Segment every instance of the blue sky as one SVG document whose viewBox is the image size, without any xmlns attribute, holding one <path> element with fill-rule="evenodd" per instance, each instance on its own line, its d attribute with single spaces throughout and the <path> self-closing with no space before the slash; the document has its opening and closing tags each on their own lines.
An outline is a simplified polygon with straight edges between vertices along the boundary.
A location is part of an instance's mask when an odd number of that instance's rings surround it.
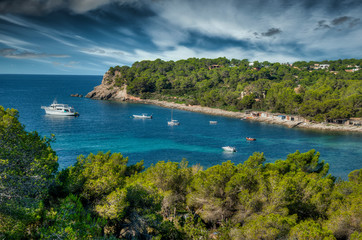
<svg viewBox="0 0 362 240">
<path fill-rule="evenodd" d="M 165 60 L 178 60 L 192 57 L 201 58 L 215 58 L 220 57 L 276 62 L 286 62 L 320 60 L 332 60 L 350 58 L 362 58 L 362 0 L 356 0 L 272 0 L 268 1 L 256 0 L 0 0 L 0 74 L 92 74 L 103 75 L 111 66 L 122 65 L 132 65 L 135 61 L 160 59 Z"/>
</svg>

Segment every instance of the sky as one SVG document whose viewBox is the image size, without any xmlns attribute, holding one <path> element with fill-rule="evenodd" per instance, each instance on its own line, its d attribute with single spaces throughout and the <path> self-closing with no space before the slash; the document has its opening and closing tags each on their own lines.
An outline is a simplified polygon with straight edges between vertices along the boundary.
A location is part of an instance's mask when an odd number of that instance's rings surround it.
<svg viewBox="0 0 362 240">
<path fill-rule="evenodd" d="M 265 61 L 282 63 L 300 61 L 317 61 L 353 58 L 360 59 L 362 55 L 362 0 L 0 0 L 0 74 L 67 74 L 102 75 L 112 66 L 132 65 L 136 61 L 161 59 L 166 61 L 193 58 L 212 58 L 225 57 L 229 59 L 247 59 L 251 61 Z"/>
</svg>

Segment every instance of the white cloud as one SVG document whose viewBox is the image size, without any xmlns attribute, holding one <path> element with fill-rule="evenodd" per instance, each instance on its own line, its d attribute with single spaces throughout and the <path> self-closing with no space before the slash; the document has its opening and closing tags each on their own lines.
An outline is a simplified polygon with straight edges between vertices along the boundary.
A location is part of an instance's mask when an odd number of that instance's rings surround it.
<svg viewBox="0 0 362 240">
<path fill-rule="evenodd" d="M 158 12 L 159 16 L 163 21 L 179 27 L 180 29 L 199 32 L 208 36 L 216 36 L 226 38 L 242 39 L 249 36 L 248 28 L 245 27 L 248 25 L 248 19 L 244 17 L 240 9 L 235 9 L 232 1 L 214 1 L 210 2 L 202 1 L 194 1 L 191 5 L 189 1 L 181 1 L 172 0 L 168 1 L 162 1 L 154 6 L 154 10 Z"/>
<path fill-rule="evenodd" d="M 189 37 L 189 35 L 187 31 L 181 29 L 176 27 L 160 18 L 156 18 L 151 20 L 150 21 L 147 28 L 145 30 L 151 38 L 154 44 L 161 48 L 173 47 L 178 45 L 181 42 L 186 41 Z"/>
<path fill-rule="evenodd" d="M 81 49 L 80 52 L 92 55 L 95 55 L 104 57 L 119 58 L 119 57 L 127 54 L 126 52 L 122 51 L 116 49 L 108 48 L 94 46 L 90 48 Z"/>
<path fill-rule="evenodd" d="M 75 12 L 78 13 L 82 13 L 87 12 L 91 10 L 96 9 L 104 5 L 108 4 L 112 2 L 112 0 L 71 0 L 69 3 L 69 8 Z"/>
</svg>

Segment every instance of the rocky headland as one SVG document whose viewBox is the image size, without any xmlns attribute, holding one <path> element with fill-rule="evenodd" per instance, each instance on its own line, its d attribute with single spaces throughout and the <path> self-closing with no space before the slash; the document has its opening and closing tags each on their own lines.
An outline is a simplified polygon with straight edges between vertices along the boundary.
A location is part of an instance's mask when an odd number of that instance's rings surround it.
<svg viewBox="0 0 362 240">
<path fill-rule="evenodd" d="M 117 71 L 113 74 L 109 71 L 104 74 L 101 84 L 97 86 L 90 92 L 84 97 L 93 99 L 102 100 L 111 100 L 126 101 L 130 99 L 130 98 L 127 93 L 127 85 L 125 85 L 121 87 L 119 87 L 115 85 L 116 81 L 114 80 L 118 77 L 121 77 L 121 74 Z"/>
<path fill-rule="evenodd" d="M 99 100 L 104 100 L 125 101 L 156 105 L 167 108 L 174 108 L 182 110 L 222 116 L 237 118 L 244 120 L 257 121 L 272 124 L 284 125 L 290 128 L 303 128 L 330 131 L 338 131 L 362 133 L 362 127 L 353 125 L 325 123 L 317 123 L 309 122 L 304 120 L 292 121 L 283 120 L 275 117 L 275 115 L 266 117 L 260 116 L 251 116 L 251 114 L 243 112 L 236 112 L 220 109 L 195 105 L 188 105 L 171 102 L 148 99 L 143 99 L 127 94 L 127 86 L 126 84 L 121 87 L 115 85 L 116 79 L 123 76 L 116 70 L 113 75 L 109 70 L 103 77 L 101 84 L 97 86 L 84 97 Z"/>
</svg>

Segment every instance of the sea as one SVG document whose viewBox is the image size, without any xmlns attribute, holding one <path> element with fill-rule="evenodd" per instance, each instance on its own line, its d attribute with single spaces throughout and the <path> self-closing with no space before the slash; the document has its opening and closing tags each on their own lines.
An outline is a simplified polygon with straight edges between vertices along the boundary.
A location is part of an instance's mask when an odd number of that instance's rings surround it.
<svg viewBox="0 0 362 240">
<path fill-rule="evenodd" d="M 330 165 L 330 173 L 335 176 L 346 180 L 351 171 L 362 168 L 362 133 L 331 132 L 303 129 L 292 129 L 282 126 L 179 110 L 173 109 L 173 118 L 180 122 L 180 126 L 168 126 L 167 122 L 171 119 L 171 109 L 153 105 L 90 99 L 69 96 L 73 94 L 80 94 L 85 95 L 102 82 L 102 76 L 86 75 L 0 75 L 0 104 L 5 108 L 13 108 L 19 110 L 19 119 L 27 131 L 37 131 L 40 135 L 49 137 L 54 134 L 56 140 L 50 144 L 59 158 L 59 170 L 63 169 L 74 164 L 80 154 L 86 156 L 91 153 L 106 152 L 120 152 L 124 157 L 128 157 L 128 164 L 134 164 L 144 159 L 145 168 L 160 161 L 167 161 L 180 162 L 184 157 L 192 165 L 200 165 L 205 169 L 229 160 L 236 164 L 242 163 L 255 152 L 263 152 L 267 162 L 273 162 L 279 159 L 286 159 L 287 155 L 297 151 L 304 152 L 314 149 L 320 153 L 320 158 Z M 63 117 L 46 115 L 41 106 L 49 106 L 55 98 L 57 102 L 73 106 L 80 115 L 76 117 Z M 153 119 L 135 119 L 131 115 L 144 113 L 153 114 Z M 233 146 L 238 150 L 234 153 L 227 153 L 222 150 L 222 146 Z M 248 142 L 244 139 L 248 136 L 258 139 L 253 142 Z M 216 125 L 210 125 L 209 121 L 217 121 Z"/>
</svg>

